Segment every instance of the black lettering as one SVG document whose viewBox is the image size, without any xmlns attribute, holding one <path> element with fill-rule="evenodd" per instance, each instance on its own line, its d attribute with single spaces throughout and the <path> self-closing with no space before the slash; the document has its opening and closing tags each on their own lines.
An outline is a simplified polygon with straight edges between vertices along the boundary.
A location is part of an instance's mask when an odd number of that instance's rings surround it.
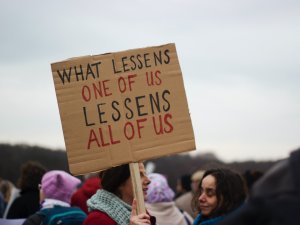
<svg viewBox="0 0 300 225">
<path fill-rule="evenodd" d="M 115 101 L 112 102 L 112 107 L 116 112 L 117 116 L 116 114 L 116 117 L 114 113 L 112 113 L 112 118 L 114 122 L 115 120 L 115 122 L 119 120 L 120 120 L 121 114 L 118 108 L 116 107 L 119 106 L 119 102 Z"/>
<path fill-rule="evenodd" d="M 101 110 L 100 106 L 107 104 L 105 103 L 99 103 L 101 104 L 97 104 L 99 119 L 100 123 L 102 124 L 103 123 L 107 123 L 107 121 L 106 120 L 102 120 L 102 116 L 106 113 L 102 111 Z"/>
<path fill-rule="evenodd" d="M 65 76 L 67 79 L 68 83 L 70 83 L 70 79 L 71 75 L 72 67 L 70 67 L 68 75 L 65 69 L 63 69 L 63 73 L 62 75 L 58 69 L 57 72 L 63 84 L 65 83 Z"/>
<path fill-rule="evenodd" d="M 160 113 L 160 105 L 158 93 L 157 91 L 155 94 L 155 98 L 152 94 L 149 95 L 150 99 L 150 102 L 152 114 L 156 114 L 155 113 L 154 105 L 155 105 L 156 109 L 156 111 Z"/>
<path fill-rule="evenodd" d="M 170 63 L 170 59 L 169 52 L 170 52 L 169 49 L 166 49 L 164 52 L 164 54 L 167 58 L 168 59 L 163 61 L 165 62 L 163 63 L 168 64 Z"/>
<path fill-rule="evenodd" d="M 131 70 L 135 70 L 137 65 L 136 66 L 136 62 L 134 60 L 135 56 L 133 54 L 131 57 L 130 55 L 130 60 L 133 64 L 135 66 L 131 66 Z"/>
<path fill-rule="evenodd" d="M 87 64 L 87 68 L 86 79 L 87 80 L 89 75 L 92 75 L 95 80 L 95 76 L 91 67 L 90 64 Z"/>
<path fill-rule="evenodd" d="M 126 113 L 126 118 L 128 119 L 132 119 L 134 115 L 133 116 L 133 112 L 127 104 L 127 103 L 131 103 L 131 99 L 130 98 L 126 98 L 124 102 L 125 107 L 130 113 L 131 114 Z"/>
<path fill-rule="evenodd" d="M 114 73 L 120 73 L 121 71 L 116 70 L 115 65 L 114 59 L 112 59 L 112 62 Z"/>
<path fill-rule="evenodd" d="M 140 58 L 142 57 L 139 53 L 137 56 L 137 60 L 139 61 L 138 68 L 141 69 L 143 68 L 143 64 Z"/>
<path fill-rule="evenodd" d="M 144 56 L 144 60 L 146 68 L 147 67 L 151 67 L 152 66 L 147 63 L 151 60 L 147 57 L 149 57 L 149 53 L 145 53 Z"/>
<path fill-rule="evenodd" d="M 143 109 L 145 105 L 140 103 L 140 99 L 144 99 L 145 97 L 145 95 L 141 96 L 139 96 L 135 97 L 136 101 L 137 110 L 138 112 L 138 116 L 144 116 L 148 114 L 147 112 L 143 113 L 141 111 L 142 107 Z"/>
<path fill-rule="evenodd" d="M 163 110 L 166 112 L 170 110 L 170 104 L 168 100 L 167 100 L 165 96 L 166 94 L 170 95 L 170 91 L 168 90 L 164 90 L 162 94 L 162 97 L 163 99 L 167 105 L 163 105 Z"/>
<path fill-rule="evenodd" d="M 85 125 L 88 126 L 92 126 L 96 124 L 94 123 L 89 123 L 87 118 L 86 107 L 83 107 L 84 116 L 85 120 Z"/>
<path fill-rule="evenodd" d="M 78 72 L 76 66 L 74 67 L 77 81 L 79 81 L 78 75 L 79 76 L 81 76 L 81 80 L 84 80 L 83 70 L 82 69 L 82 65 L 78 66 L 80 67 L 80 69 Z"/>
<path fill-rule="evenodd" d="M 162 53 L 163 52 L 159 51 L 159 56 L 157 56 L 157 55 L 154 51 L 154 53 L 155 66 L 156 66 L 159 64 L 157 63 L 158 61 L 161 66 L 162 62 Z"/>
<path fill-rule="evenodd" d="M 128 66 L 128 64 L 124 62 L 128 59 L 127 58 L 126 56 L 124 57 L 122 57 L 123 71 L 126 72 L 131 71 L 127 68 Z"/>
<path fill-rule="evenodd" d="M 99 75 L 99 70 L 98 65 L 102 64 L 100 63 L 102 62 L 98 62 L 91 64 L 91 65 L 96 67 L 97 77 L 98 79 L 99 77 L 100 73 Z"/>
</svg>

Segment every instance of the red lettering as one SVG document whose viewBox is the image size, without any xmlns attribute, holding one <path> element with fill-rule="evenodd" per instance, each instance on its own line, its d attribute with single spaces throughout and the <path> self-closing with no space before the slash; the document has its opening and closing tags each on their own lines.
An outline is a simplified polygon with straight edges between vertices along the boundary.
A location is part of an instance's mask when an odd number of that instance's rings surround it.
<svg viewBox="0 0 300 225">
<path fill-rule="evenodd" d="M 159 85 L 163 82 L 162 81 L 160 77 L 159 77 L 161 73 L 158 69 L 156 72 L 155 70 L 154 74 L 152 70 L 150 73 L 146 72 L 146 76 L 147 84 L 148 86 Z"/>
<path fill-rule="evenodd" d="M 112 130 L 111 125 L 108 125 L 109 129 L 109 132 L 110 140 L 112 144 L 116 144 L 120 143 L 120 140 L 115 140 L 117 141 L 114 140 Z"/>
<path fill-rule="evenodd" d="M 88 86 L 84 85 L 82 88 L 82 98 L 85 99 L 83 100 L 87 102 L 90 101 L 91 98 L 91 94 L 90 90 Z"/>
<path fill-rule="evenodd" d="M 118 80 L 118 84 L 119 90 L 122 94 L 123 93 L 126 91 L 126 83 L 124 78 L 123 77 L 119 77 Z"/>
<path fill-rule="evenodd" d="M 109 87 L 107 86 L 107 82 L 111 81 L 109 80 L 105 80 L 102 82 L 105 96 L 109 96 L 113 94 L 110 92 L 109 91 Z"/>
<path fill-rule="evenodd" d="M 172 115 L 169 113 L 168 113 L 164 116 L 164 120 L 165 124 L 170 128 L 168 129 L 164 128 L 165 133 L 171 133 L 173 130 L 173 126 L 172 125 L 168 120 L 168 119 L 172 119 Z"/>
<path fill-rule="evenodd" d="M 163 130 L 162 123 L 161 115 L 159 115 L 159 129 L 157 129 L 157 127 L 156 120 L 154 116 L 152 118 L 154 129 L 154 130 L 157 136 L 158 135 L 163 134 Z"/>
<path fill-rule="evenodd" d="M 141 125 L 141 123 L 146 121 L 148 119 L 146 118 L 142 119 L 138 119 L 137 121 L 137 125 L 139 138 L 141 138 L 141 134 L 140 130 L 145 127 Z"/>
<path fill-rule="evenodd" d="M 120 140 L 118 140 L 113 137 L 113 133 L 111 125 L 108 125 L 107 128 L 102 126 L 103 127 L 98 128 L 98 133 L 96 133 L 94 129 L 91 129 L 90 131 L 89 138 L 88 142 L 87 149 L 89 149 L 92 147 L 92 143 L 93 144 L 97 145 L 93 147 L 103 147 L 120 143 Z M 108 135 L 110 136 L 105 136 L 106 133 L 110 134 Z M 107 131 L 108 128 L 108 133 Z M 104 129 L 106 130 L 103 130 Z"/>
<path fill-rule="evenodd" d="M 123 77 L 119 77 L 118 80 L 118 84 L 119 90 L 122 94 L 123 93 L 127 91 L 127 86 L 129 87 L 129 91 L 132 91 L 133 88 L 132 87 L 133 85 L 131 84 L 135 83 L 135 82 L 134 78 L 138 75 L 134 74 L 132 74 L 127 76 L 127 79 Z"/>
<path fill-rule="evenodd" d="M 90 132 L 88 143 L 88 147 L 86 148 L 90 149 L 91 143 L 96 141 L 97 146 L 100 147 L 100 145 L 98 141 L 95 133 L 93 129 L 91 129 Z"/>
<path fill-rule="evenodd" d="M 161 78 L 159 77 L 161 73 L 158 69 L 155 73 L 155 79 L 156 77 L 155 83 L 156 85 L 160 85 L 162 82 Z"/>
<path fill-rule="evenodd" d="M 104 136 L 102 130 L 102 128 L 97 129 L 99 130 L 99 134 L 101 141 L 102 147 L 108 146 L 109 144 L 110 143 L 105 143 Z"/>
<path fill-rule="evenodd" d="M 83 86 L 81 92 L 83 100 L 87 102 L 91 100 L 92 96 L 92 91 L 95 99 L 99 99 L 98 98 L 112 95 L 112 94 L 109 89 L 108 82 L 111 80 L 104 80 L 96 83 L 93 83 L 90 87 L 86 85 Z"/>
<path fill-rule="evenodd" d="M 130 140 L 134 137 L 134 127 L 132 123 L 131 122 L 127 122 L 124 127 L 124 134 L 127 139 Z M 131 129 L 131 135 L 127 133 L 128 128 Z"/>
<path fill-rule="evenodd" d="M 133 75 L 128 75 L 128 80 L 129 90 L 132 91 L 132 84 L 135 82 L 134 79 L 137 75 L 135 74 L 131 74 Z"/>
<path fill-rule="evenodd" d="M 156 135 L 160 135 L 166 133 L 170 133 L 172 132 L 174 128 L 172 124 L 171 124 L 169 120 L 172 119 L 172 115 L 169 113 L 168 113 L 163 116 L 163 120 L 162 117 L 162 115 L 159 115 L 158 119 L 158 123 L 156 120 L 157 120 L 154 115 L 152 118 L 154 130 L 156 134 Z"/>
</svg>

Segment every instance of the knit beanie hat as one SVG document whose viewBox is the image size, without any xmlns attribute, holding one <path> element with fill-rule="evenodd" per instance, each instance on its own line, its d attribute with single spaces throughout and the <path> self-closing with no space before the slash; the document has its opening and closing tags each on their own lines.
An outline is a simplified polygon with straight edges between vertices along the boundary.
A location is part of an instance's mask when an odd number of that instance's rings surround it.
<svg viewBox="0 0 300 225">
<path fill-rule="evenodd" d="M 41 188 L 46 198 L 54 199 L 62 201 L 68 203 L 70 203 L 71 197 L 73 193 L 81 182 L 79 179 L 63 171 L 59 170 L 54 170 L 47 172 L 43 177 L 41 183 Z"/>
<path fill-rule="evenodd" d="M 163 175 L 156 173 L 152 173 L 148 175 L 148 176 L 151 181 L 152 182 L 148 185 L 147 198 L 147 202 L 150 203 L 167 202 L 172 202 L 175 194 L 173 190 L 169 187 L 167 180 Z"/>
</svg>

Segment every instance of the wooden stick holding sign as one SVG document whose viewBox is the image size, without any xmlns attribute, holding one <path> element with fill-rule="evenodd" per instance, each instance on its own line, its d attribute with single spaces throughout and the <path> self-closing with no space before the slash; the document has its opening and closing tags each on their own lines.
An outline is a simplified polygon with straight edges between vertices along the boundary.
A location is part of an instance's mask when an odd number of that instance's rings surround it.
<svg viewBox="0 0 300 225">
<path fill-rule="evenodd" d="M 141 179 L 140 175 L 139 164 L 137 163 L 130 163 L 129 165 L 130 169 L 132 184 L 134 196 L 137 202 L 137 214 L 144 213 L 146 212 L 144 200 L 144 196 L 142 188 Z"/>
</svg>

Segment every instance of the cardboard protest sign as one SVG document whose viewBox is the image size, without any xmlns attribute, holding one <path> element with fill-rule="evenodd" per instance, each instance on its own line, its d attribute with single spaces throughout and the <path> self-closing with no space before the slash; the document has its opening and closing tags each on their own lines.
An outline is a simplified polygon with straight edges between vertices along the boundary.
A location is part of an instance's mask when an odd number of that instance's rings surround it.
<svg viewBox="0 0 300 225">
<path fill-rule="evenodd" d="M 68 158 L 70 171 L 75 175 L 98 171 L 126 163 L 149 159 L 195 149 L 194 136 L 185 93 L 181 71 L 174 43 L 160 46 L 129 50 L 120 52 L 74 58 L 51 64 L 52 70 Z"/>
</svg>

